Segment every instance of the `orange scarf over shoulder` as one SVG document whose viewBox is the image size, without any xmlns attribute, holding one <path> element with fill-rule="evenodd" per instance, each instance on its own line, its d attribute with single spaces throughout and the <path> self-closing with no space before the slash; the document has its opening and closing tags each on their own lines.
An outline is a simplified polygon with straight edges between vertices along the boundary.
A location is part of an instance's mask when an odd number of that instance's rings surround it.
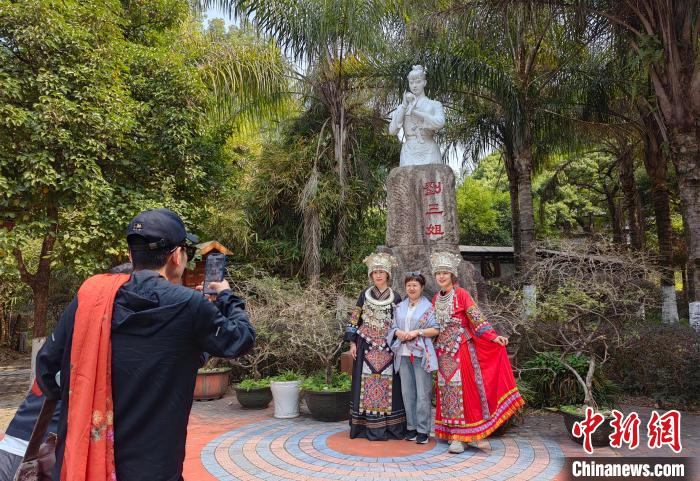
<svg viewBox="0 0 700 481">
<path fill-rule="evenodd" d="M 61 474 L 61 481 L 116 481 L 114 450 L 113 409 L 111 378 L 111 322 L 114 301 L 118 290 L 131 276 L 124 274 L 103 274 L 91 277 L 83 283 L 78 292 L 78 306 L 76 311 L 70 358 L 71 367 L 68 418 L 68 425 Z"/>
</svg>

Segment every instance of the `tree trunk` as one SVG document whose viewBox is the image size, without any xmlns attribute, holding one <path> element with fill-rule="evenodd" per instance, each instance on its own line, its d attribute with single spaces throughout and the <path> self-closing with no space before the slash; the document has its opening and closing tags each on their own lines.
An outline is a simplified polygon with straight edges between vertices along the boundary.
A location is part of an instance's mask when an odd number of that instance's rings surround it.
<svg viewBox="0 0 700 481">
<path fill-rule="evenodd" d="M 7 343 L 9 327 L 9 321 L 2 307 L 0 305 L 0 346 L 5 346 Z"/>
<path fill-rule="evenodd" d="M 315 163 L 314 165 L 311 174 L 301 194 L 300 205 L 303 216 L 302 243 L 303 257 L 303 262 L 302 267 L 311 287 L 317 286 L 320 280 L 321 260 L 321 236 L 320 213 L 315 203 L 319 180 L 319 174 Z"/>
<path fill-rule="evenodd" d="M 620 178 L 624 199 L 624 209 L 626 213 L 629 225 L 631 246 L 633 250 L 641 250 L 644 246 L 644 227 L 640 194 L 637 188 L 634 175 L 634 162 L 630 145 L 624 145 L 618 159 L 618 165 L 620 172 Z"/>
<path fill-rule="evenodd" d="M 326 384 L 329 385 L 332 383 L 333 366 L 330 360 L 328 360 L 325 368 L 325 372 Z"/>
<path fill-rule="evenodd" d="M 51 270 L 51 256 L 58 232 L 58 208 L 50 203 L 47 207 L 47 217 L 51 223 L 49 229 L 44 238 L 39 259 L 38 270 L 33 274 L 29 273 L 26 267 L 22 253 L 19 248 L 15 248 L 13 252 L 16 260 L 22 281 L 32 289 L 34 300 L 33 329 L 33 339 L 44 338 L 47 334 L 47 317 Z"/>
<path fill-rule="evenodd" d="M 687 224 L 688 248 L 688 277 L 692 287 L 688 293 L 690 323 L 696 330 L 700 331 L 700 141 L 694 128 L 682 131 L 678 129 L 672 130 L 670 138 L 672 157 L 678 180 L 682 208 Z"/>
<path fill-rule="evenodd" d="M 621 215 L 621 210 L 619 204 L 616 200 L 615 196 L 615 192 L 606 188 L 605 193 L 606 201 L 608 208 L 613 236 L 613 242 L 621 246 L 624 242 L 623 237 Z"/>
<path fill-rule="evenodd" d="M 644 147 L 644 164 L 651 183 L 651 194 L 654 211 L 657 236 L 659 247 L 659 266 L 661 278 L 662 310 L 662 321 L 669 323 L 678 323 L 678 314 L 675 287 L 673 260 L 672 231 L 670 212 L 670 199 L 667 181 L 667 170 L 668 158 L 660 149 L 661 144 L 657 125 L 651 116 L 647 116 L 645 120 Z"/>
<path fill-rule="evenodd" d="M 318 286 L 320 281 L 321 261 L 320 247 L 321 237 L 320 215 L 316 206 L 310 206 L 303 212 L 303 250 L 304 256 L 303 263 L 304 271 L 310 286 L 313 287 Z"/>
<path fill-rule="evenodd" d="M 526 273 L 531 269 L 536 260 L 535 241 L 534 218 L 534 212 L 532 194 L 532 154 L 531 145 L 527 137 L 523 140 L 523 144 L 517 153 L 515 161 L 517 172 L 518 227 L 521 263 L 520 268 L 521 272 Z"/>
<path fill-rule="evenodd" d="M 589 363 L 589 367 L 586 376 L 585 381 L 586 387 L 585 392 L 584 405 L 592 407 L 598 407 L 593 396 L 593 378 L 594 378 L 596 363 L 595 358 L 592 354 Z"/>
<path fill-rule="evenodd" d="M 683 265 L 684 277 L 684 293 L 686 301 L 691 300 L 691 292 L 694 291 L 692 271 L 686 258 L 686 263 Z M 687 220 L 685 216 L 685 212 L 681 211 L 682 215 L 681 215 L 683 223 L 683 234 L 685 242 L 686 252 L 686 257 L 687 259 L 687 249 L 690 244 L 690 238 L 689 233 L 690 231 Z"/>
<path fill-rule="evenodd" d="M 509 189 L 511 213 L 511 227 L 514 252 L 514 258 L 516 267 L 520 269 L 522 263 L 520 257 L 521 250 L 520 235 L 520 212 L 518 200 L 518 179 L 514 161 L 510 156 L 504 154 L 504 162 L 509 183 Z"/>
<path fill-rule="evenodd" d="M 339 209 L 336 230 L 333 247 L 336 254 L 341 255 L 344 251 L 348 241 L 349 227 L 349 222 L 347 208 L 346 204 L 347 200 L 347 177 L 348 169 L 345 158 L 346 152 L 347 135 L 346 114 L 341 97 L 338 101 L 335 107 L 336 112 L 332 124 L 332 128 L 334 143 L 334 156 L 339 183 L 340 190 Z"/>
</svg>

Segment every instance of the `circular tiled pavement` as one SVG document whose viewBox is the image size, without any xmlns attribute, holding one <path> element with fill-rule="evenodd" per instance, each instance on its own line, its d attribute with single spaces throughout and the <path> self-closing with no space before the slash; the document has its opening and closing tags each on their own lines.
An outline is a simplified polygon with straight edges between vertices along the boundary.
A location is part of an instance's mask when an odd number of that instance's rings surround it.
<svg viewBox="0 0 700 481">
<path fill-rule="evenodd" d="M 521 479 L 551 480 L 560 472 L 564 464 L 564 455 L 556 443 L 537 436 L 488 438 L 472 446 L 459 456 L 447 453 L 447 443 L 440 442 L 423 447 L 422 452 L 398 457 L 376 457 L 345 454 L 329 447 L 329 438 L 348 430 L 347 423 L 323 423 L 304 418 L 291 420 L 272 419 L 248 425 L 228 432 L 211 441 L 200 453 L 203 466 L 216 478 L 223 481 L 263 479 L 311 480 L 383 480 L 388 478 L 433 480 L 442 479 L 477 480 L 505 480 L 516 476 Z M 347 443 L 355 442 L 348 438 Z"/>
</svg>

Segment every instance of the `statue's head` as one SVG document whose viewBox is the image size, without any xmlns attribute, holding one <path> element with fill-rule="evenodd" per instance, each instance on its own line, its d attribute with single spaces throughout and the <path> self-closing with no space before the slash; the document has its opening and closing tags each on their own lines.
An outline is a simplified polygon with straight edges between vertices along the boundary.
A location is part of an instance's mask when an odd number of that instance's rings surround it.
<svg viewBox="0 0 700 481">
<path fill-rule="evenodd" d="M 426 78 L 426 72 L 423 66 L 419 65 L 414 65 L 409 73 L 407 77 L 409 84 L 410 91 L 415 95 L 422 94 L 427 83 Z"/>
</svg>

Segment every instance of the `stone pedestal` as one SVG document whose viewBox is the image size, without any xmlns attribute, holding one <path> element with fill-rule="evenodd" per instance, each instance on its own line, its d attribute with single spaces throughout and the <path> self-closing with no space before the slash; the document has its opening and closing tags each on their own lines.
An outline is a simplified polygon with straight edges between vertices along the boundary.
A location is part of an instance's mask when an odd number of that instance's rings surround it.
<svg viewBox="0 0 700 481">
<path fill-rule="evenodd" d="M 382 246 L 377 250 L 392 253 L 398 261 L 398 266 L 394 271 L 392 287 L 404 297 L 405 293 L 403 281 L 406 272 L 419 271 L 423 274 L 427 281 L 424 293 L 429 299 L 437 292 L 438 288 L 431 270 L 429 257 L 435 251 L 448 251 L 459 255 L 459 238 L 455 191 L 455 177 L 451 167 L 444 165 L 432 164 L 419 166 L 397 167 L 391 171 L 387 180 L 387 219 L 386 246 Z M 473 269 L 470 263 L 462 261 L 459 267 L 459 284 L 476 297 Z"/>
</svg>

